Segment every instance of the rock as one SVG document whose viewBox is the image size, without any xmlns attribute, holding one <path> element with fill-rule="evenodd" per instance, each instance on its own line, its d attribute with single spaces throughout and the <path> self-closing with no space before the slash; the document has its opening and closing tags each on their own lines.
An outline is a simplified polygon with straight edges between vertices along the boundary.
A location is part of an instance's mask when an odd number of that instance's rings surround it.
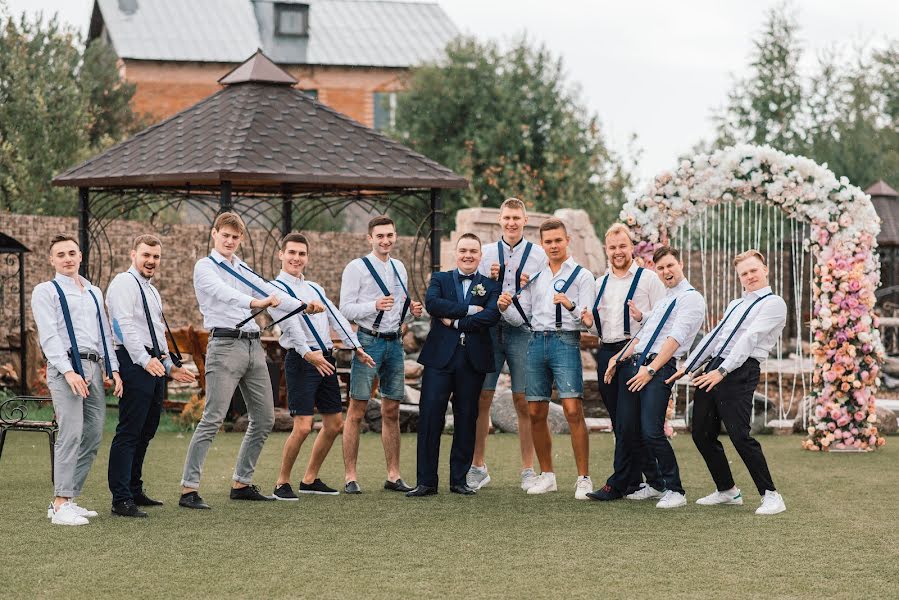
<svg viewBox="0 0 899 600">
<path fill-rule="evenodd" d="M 420 350 L 420 346 L 419 342 L 416 338 L 414 333 L 410 328 L 404 335 L 402 340 L 404 352 L 407 354 L 418 352 Z"/>
<path fill-rule="evenodd" d="M 400 427 L 400 431 L 404 433 L 413 433 L 417 431 L 419 409 L 417 405 L 403 404 L 401 402 L 399 419 Z M 369 400 L 366 410 L 364 420 L 370 431 L 381 433 L 382 428 L 381 421 L 381 404 L 379 400 L 374 398 Z"/>
<path fill-rule="evenodd" d="M 582 351 L 581 354 L 582 363 L 582 367 L 584 371 L 596 371 L 596 362 L 593 353 L 589 351 Z"/>
<path fill-rule="evenodd" d="M 490 414 L 494 427 L 499 431 L 518 433 L 518 418 L 513 403 L 511 389 L 497 389 L 491 408 Z M 551 401 L 548 419 L 551 433 L 569 433 L 569 428 L 562 407 Z"/>
<path fill-rule="evenodd" d="M 899 428 L 899 424 L 897 424 L 897 414 L 888 408 L 876 406 L 877 424 L 878 432 L 882 435 L 896 433 Z"/>
<path fill-rule="evenodd" d="M 424 366 L 415 361 L 406 359 L 404 362 L 404 367 L 405 379 L 410 380 L 417 380 L 421 378 Z"/>
<path fill-rule="evenodd" d="M 405 385 L 405 394 L 404 403 L 414 405 L 419 405 L 420 401 L 421 391 L 412 387 L 408 385 Z"/>
<path fill-rule="evenodd" d="M 430 318 L 417 318 L 408 326 L 408 331 L 413 333 L 415 339 L 419 342 L 419 346 L 424 343 L 430 330 Z"/>
<path fill-rule="evenodd" d="M 290 432 L 293 427 L 293 419 L 288 410 L 281 408 L 274 408 L 275 421 L 274 422 L 273 431 L 284 432 Z M 245 413 L 233 421 L 230 431 L 235 432 L 244 432 L 247 430 L 249 418 Z"/>
</svg>

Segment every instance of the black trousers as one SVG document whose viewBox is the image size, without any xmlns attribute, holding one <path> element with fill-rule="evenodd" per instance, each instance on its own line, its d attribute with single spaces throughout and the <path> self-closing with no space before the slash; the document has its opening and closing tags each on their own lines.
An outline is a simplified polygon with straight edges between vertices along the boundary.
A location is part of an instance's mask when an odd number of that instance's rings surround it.
<svg viewBox="0 0 899 600">
<path fill-rule="evenodd" d="M 124 347 L 115 351 L 120 365 L 119 371 L 123 384 L 123 395 L 119 403 L 119 422 L 111 445 L 108 470 L 108 480 L 114 503 L 133 499 L 134 495 L 143 492 L 142 467 L 149 443 L 155 435 L 160 420 L 165 386 L 165 377 L 153 377 L 139 365 L 134 364 Z"/>
<path fill-rule="evenodd" d="M 750 427 L 754 394 L 759 380 L 760 370 L 758 361 L 749 357 L 743 365 L 729 374 L 710 392 L 697 389 L 693 406 L 693 423 L 692 438 L 697 448 L 704 458 L 718 490 L 723 491 L 733 488 L 735 484 L 723 447 L 718 439 L 722 421 L 734 446 L 749 471 L 760 495 L 764 495 L 767 490 L 776 491 L 760 444 L 750 434 Z M 707 370 L 717 368 L 721 361 L 711 363 Z"/>
<path fill-rule="evenodd" d="M 450 485 L 464 485 L 473 458 L 480 392 L 486 373 L 476 371 L 463 346 L 457 346 L 449 364 L 443 369 L 426 366 L 423 371 L 417 441 L 417 484 L 433 487 L 438 486 L 438 468 L 441 436 L 445 423 L 445 415 L 451 394 L 453 405 L 454 427 L 450 459 Z"/>
</svg>

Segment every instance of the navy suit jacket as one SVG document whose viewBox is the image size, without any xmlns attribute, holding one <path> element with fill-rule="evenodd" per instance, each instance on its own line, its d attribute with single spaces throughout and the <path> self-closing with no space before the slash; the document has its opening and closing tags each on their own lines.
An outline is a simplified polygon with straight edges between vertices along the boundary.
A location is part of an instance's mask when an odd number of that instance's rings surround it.
<svg viewBox="0 0 899 600">
<path fill-rule="evenodd" d="M 418 359 L 419 363 L 427 367 L 444 368 L 450 363 L 458 343 L 460 332 L 464 332 L 466 337 L 465 351 L 469 354 L 469 358 L 476 371 L 486 373 L 493 372 L 495 368 L 490 330 L 500 319 L 497 302 L 501 290 L 499 283 L 476 272 L 466 297 L 460 301 L 456 275 L 457 269 L 450 271 L 433 273 L 425 299 L 425 308 L 432 318 L 430 331 Z M 441 318 L 458 320 L 458 329 L 442 325 Z M 483 310 L 468 317 L 468 305 L 483 306 Z M 475 295 L 472 290 L 480 284 L 487 292 L 482 296 Z"/>
</svg>

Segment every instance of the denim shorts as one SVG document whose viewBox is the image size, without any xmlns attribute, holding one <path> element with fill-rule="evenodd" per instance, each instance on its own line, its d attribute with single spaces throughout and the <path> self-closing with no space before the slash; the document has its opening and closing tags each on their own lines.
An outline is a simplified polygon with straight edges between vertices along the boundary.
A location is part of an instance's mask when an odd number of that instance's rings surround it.
<svg viewBox="0 0 899 600">
<path fill-rule="evenodd" d="M 403 400 L 405 395 L 404 354 L 401 337 L 391 340 L 376 338 L 361 331 L 357 331 L 358 339 L 365 352 L 370 355 L 377 365 L 373 368 L 362 364 L 355 355 L 352 360 L 350 380 L 350 397 L 355 400 L 368 401 L 371 397 L 371 393 L 375 378 L 379 378 L 379 389 L 381 398 L 398 401 Z"/>
<path fill-rule="evenodd" d="M 558 398 L 583 398 L 583 374 L 580 350 L 580 332 L 574 331 L 536 331 L 531 334 L 527 356 L 527 374 L 526 401 L 550 401 L 554 382 L 558 392 Z"/>
<path fill-rule="evenodd" d="M 300 357 L 298 353 L 291 349 L 287 354 L 284 365 L 287 385 L 288 405 L 291 416 L 312 416 L 316 407 L 320 414 L 334 414 L 342 412 L 342 406 L 338 378 L 336 372 L 324 378 L 312 364 Z M 336 366 L 335 358 L 328 358 L 332 366 Z"/>
<path fill-rule="evenodd" d="M 503 364 L 508 363 L 513 393 L 525 393 L 527 378 L 527 354 L 531 331 L 524 327 L 516 327 L 502 321 L 494 327 L 490 328 L 490 332 L 494 355 L 495 372 L 487 373 L 482 390 L 495 390 Z"/>
</svg>

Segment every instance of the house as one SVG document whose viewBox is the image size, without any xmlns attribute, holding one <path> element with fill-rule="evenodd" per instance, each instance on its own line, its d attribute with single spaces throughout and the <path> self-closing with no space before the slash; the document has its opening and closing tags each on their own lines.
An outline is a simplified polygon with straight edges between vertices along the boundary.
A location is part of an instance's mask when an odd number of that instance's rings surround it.
<svg viewBox="0 0 899 600">
<path fill-rule="evenodd" d="M 149 114 L 154 122 L 175 114 L 220 90 L 219 79 L 259 49 L 299 80 L 299 87 L 336 110 L 368 126 L 383 129 L 391 125 L 397 90 L 401 90 L 411 67 L 440 60 L 446 45 L 459 31 L 438 4 L 417 2 L 348 0 L 95 0 L 87 41 L 99 39 L 111 46 L 118 56 L 123 78 L 137 86 L 132 106 L 140 114 Z"/>
</svg>

